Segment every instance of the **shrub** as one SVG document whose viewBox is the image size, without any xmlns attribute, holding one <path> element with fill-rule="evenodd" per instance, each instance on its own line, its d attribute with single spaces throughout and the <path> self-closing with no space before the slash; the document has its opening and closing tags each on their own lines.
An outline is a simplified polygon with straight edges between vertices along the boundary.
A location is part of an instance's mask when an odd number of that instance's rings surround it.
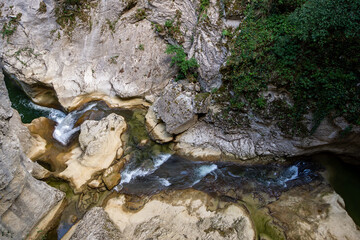
<svg viewBox="0 0 360 240">
<path fill-rule="evenodd" d="M 166 51 L 167 54 L 175 54 L 171 59 L 171 66 L 172 66 L 176 65 L 179 69 L 178 76 L 177 74 L 176 81 L 187 78 L 196 78 L 196 71 L 198 67 L 198 64 L 195 58 L 187 59 L 187 55 L 182 47 L 178 45 L 168 45 Z"/>
<path fill-rule="evenodd" d="M 289 0 L 282 1 L 255 1 L 250 4 L 246 13 L 247 17 L 241 24 L 231 50 L 231 54 L 227 61 L 227 66 L 222 70 L 225 82 L 234 90 L 235 94 L 232 98 L 232 102 L 245 98 L 250 105 L 262 108 L 264 104 L 258 97 L 259 92 L 267 89 L 269 84 L 286 89 L 290 92 L 294 102 L 291 117 L 294 127 L 301 121 L 304 114 L 310 112 L 314 112 L 313 132 L 326 116 L 343 116 L 352 124 L 360 124 L 360 83 L 359 79 L 360 45 L 360 1 L 340 0 L 329 1 L 323 0 L 301 1 Z"/>
</svg>

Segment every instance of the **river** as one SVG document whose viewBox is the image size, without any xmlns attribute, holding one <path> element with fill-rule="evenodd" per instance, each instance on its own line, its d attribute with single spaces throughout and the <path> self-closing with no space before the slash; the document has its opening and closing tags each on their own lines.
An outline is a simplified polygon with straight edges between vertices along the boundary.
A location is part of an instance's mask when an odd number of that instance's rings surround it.
<svg viewBox="0 0 360 240">
<path fill-rule="evenodd" d="M 287 164 L 274 163 L 265 165 L 250 165 L 246 166 L 234 163 L 217 161 L 213 162 L 190 161 L 180 156 L 174 155 L 169 149 L 167 145 L 160 145 L 153 142 L 144 147 L 139 145 L 139 141 L 146 135 L 143 117 L 144 113 L 140 112 L 140 117 L 133 117 L 139 112 L 121 109 L 110 109 L 104 101 L 91 102 L 72 112 L 68 113 L 56 109 L 44 107 L 33 103 L 17 84 L 6 76 L 5 79 L 13 109 L 18 110 L 24 123 L 30 123 L 34 118 L 45 117 L 55 122 L 55 128 L 52 136 L 59 144 L 66 145 L 74 138 L 79 131 L 81 122 L 87 119 L 99 120 L 112 112 L 122 115 L 128 123 L 130 136 L 128 145 L 132 147 L 131 159 L 121 172 L 122 180 L 114 191 L 126 194 L 139 196 L 146 195 L 152 195 L 164 190 L 169 190 L 193 188 L 209 193 L 221 193 L 233 188 L 245 192 L 265 192 L 272 196 L 278 197 L 283 192 L 295 186 L 309 183 L 315 180 L 321 180 L 323 174 L 325 178 L 344 199 L 349 214 L 359 226 L 360 224 L 360 208 L 357 203 L 360 196 L 360 177 L 357 169 L 340 161 L 335 157 L 324 155 L 304 158 L 300 161 L 291 161 Z M 60 239 L 77 220 L 71 221 L 68 219 L 74 216 L 78 220 L 88 209 L 81 211 L 75 206 L 81 196 L 74 197 L 72 191 L 64 180 L 51 179 L 47 181 L 53 186 L 67 192 L 67 198 L 72 199 L 60 220 L 57 228 L 52 231 L 51 236 Z M 110 192 L 100 193 L 99 198 L 108 196 Z M 90 207 L 99 204 L 94 202 Z M 137 137 L 140 133 L 141 137 Z"/>
</svg>

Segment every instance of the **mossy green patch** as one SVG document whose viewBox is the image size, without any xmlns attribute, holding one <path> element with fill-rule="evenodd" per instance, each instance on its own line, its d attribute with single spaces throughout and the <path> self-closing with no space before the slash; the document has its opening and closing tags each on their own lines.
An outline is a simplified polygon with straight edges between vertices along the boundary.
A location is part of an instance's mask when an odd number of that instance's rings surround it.
<svg viewBox="0 0 360 240">
<path fill-rule="evenodd" d="M 269 211 L 266 207 L 264 207 L 258 202 L 251 197 L 246 197 L 248 198 L 244 198 L 244 203 L 250 214 L 250 218 L 252 219 L 256 232 L 257 237 L 255 238 L 258 239 L 264 239 L 281 240 L 285 240 L 286 238 L 284 232 L 280 227 L 275 224 L 272 217 L 270 216 Z"/>
</svg>

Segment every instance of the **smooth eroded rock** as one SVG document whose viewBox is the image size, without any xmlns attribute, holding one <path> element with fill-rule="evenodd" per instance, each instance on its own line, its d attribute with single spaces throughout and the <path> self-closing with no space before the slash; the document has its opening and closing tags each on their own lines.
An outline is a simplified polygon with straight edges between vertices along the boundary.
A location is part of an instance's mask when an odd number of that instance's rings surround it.
<svg viewBox="0 0 360 240">
<path fill-rule="evenodd" d="M 2 234 L 1 239 L 23 239 L 29 235 L 31 237 L 40 237 L 41 233 L 48 230 L 54 219 L 58 214 L 62 207 L 65 194 L 32 177 L 27 169 L 28 167 L 31 171 L 33 167 L 23 151 L 16 131 L 24 127 L 15 125 L 22 123 L 12 118 L 13 114 L 4 81 L 2 72 L 0 72 L 0 169 L 0 213 L 1 221 L 0 226 Z M 23 133 L 19 132 L 19 136 Z"/>
<path fill-rule="evenodd" d="M 137 207 L 130 202 L 127 202 L 125 196 L 111 199 L 106 206 L 105 210 L 116 226 L 120 229 L 121 235 L 124 239 L 147 239 L 151 238 L 162 239 L 242 239 L 255 239 L 255 233 L 250 219 L 245 209 L 239 205 L 222 202 L 215 199 L 202 192 L 191 190 L 177 191 L 169 193 L 159 194 Z M 214 205 L 216 203 L 220 204 Z"/>
<path fill-rule="evenodd" d="M 122 133 L 126 130 L 127 125 L 123 117 L 113 113 L 99 121 L 91 120 L 87 120 L 82 124 L 79 138 L 80 146 L 72 150 L 70 159 L 66 162 L 67 168 L 58 175 L 61 177 L 70 180 L 78 191 L 81 187 L 91 179 L 94 174 L 108 168 L 116 158 L 118 150 L 123 146 L 121 138 Z"/>
</svg>

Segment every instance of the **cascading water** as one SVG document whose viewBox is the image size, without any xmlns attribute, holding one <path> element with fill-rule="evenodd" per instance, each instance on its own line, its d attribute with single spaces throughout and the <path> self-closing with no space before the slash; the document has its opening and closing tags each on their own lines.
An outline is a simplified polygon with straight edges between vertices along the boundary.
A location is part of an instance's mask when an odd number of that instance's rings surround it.
<svg viewBox="0 0 360 240">
<path fill-rule="evenodd" d="M 70 113 L 64 118 L 63 118 L 55 128 L 54 132 L 53 133 L 53 138 L 64 145 L 68 144 L 69 141 L 74 134 L 80 130 L 80 126 L 76 127 L 74 127 L 79 118 L 87 111 L 88 111 L 94 108 L 97 104 L 98 103 L 92 103 L 80 110 L 76 110 Z"/>
</svg>

